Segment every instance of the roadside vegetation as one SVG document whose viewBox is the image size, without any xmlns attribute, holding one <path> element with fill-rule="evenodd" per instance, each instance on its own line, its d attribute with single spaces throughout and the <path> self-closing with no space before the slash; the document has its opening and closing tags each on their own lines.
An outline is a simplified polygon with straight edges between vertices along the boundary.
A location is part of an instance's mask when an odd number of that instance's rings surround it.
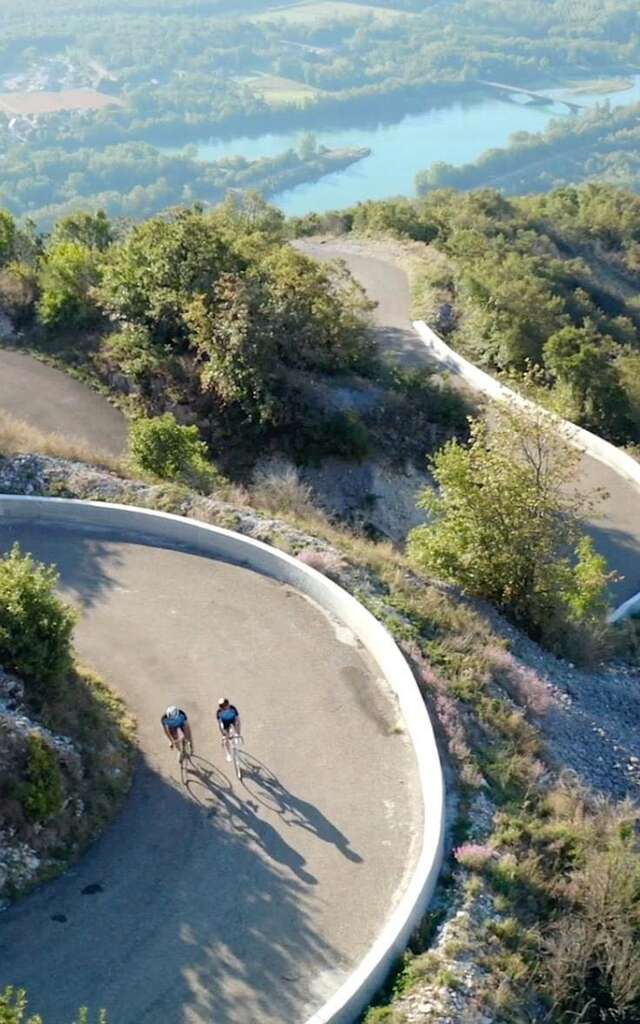
<svg viewBox="0 0 640 1024">
<path fill-rule="evenodd" d="M 339 213 L 297 219 L 291 227 L 300 235 L 326 230 L 378 235 L 387 233 L 425 244 L 422 251 L 414 246 L 415 311 L 469 359 L 499 374 L 567 418 L 620 445 L 640 443 L 640 335 L 639 276 L 640 200 L 636 195 L 605 184 L 590 184 L 580 187 L 566 187 L 545 195 L 507 199 L 490 188 L 465 194 L 449 190 L 433 190 L 422 199 L 369 202 Z"/>
<path fill-rule="evenodd" d="M 24 990 L 17 990 L 11 987 L 7 987 L 4 992 L 0 992 L 0 1024 L 45 1024 L 39 1014 L 35 1016 L 28 1014 L 28 1000 Z M 73 1024 L 92 1024 L 92 1020 L 98 1024 L 108 1024 L 106 1015 L 104 1012 L 92 1018 L 86 1008 L 81 1008 Z"/>
<path fill-rule="evenodd" d="M 474 420 L 468 446 L 452 440 L 433 457 L 431 469 L 439 490 L 427 489 L 419 502 L 430 514 L 429 522 L 411 532 L 408 548 L 409 556 L 436 578 L 459 585 L 466 594 L 487 599 L 548 648 L 587 664 L 603 656 L 602 643 L 606 636 L 607 588 L 613 576 L 582 527 L 593 502 L 567 483 L 575 480 L 580 453 L 568 445 L 556 424 L 543 413 L 531 417 L 515 406 L 494 410 L 490 429 L 484 420 Z"/>
<path fill-rule="evenodd" d="M 457 588 L 438 583 L 420 562 L 387 543 L 375 543 L 330 521 L 314 508 L 308 491 L 290 477 L 279 489 L 247 491 L 222 487 L 207 499 L 175 484 L 142 488 L 138 483 L 58 461 L 51 465 L 32 456 L 27 466 L 5 459 L 3 473 L 14 489 L 41 487 L 47 493 L 146 504 L 224 525 L 277 545 L 331 576 L 357 596 L 389 629 L 411 662 L 436 727 L 451 795 L 455 794 L 456 819 L 440 893 L 381 1007 L 371 1011 L 368 1020 L 402 1022 L 413 997 L 433 1002 L 433 1020 L 440 1019 L 452 994 L 495 1022 L 572 1021 L 579 1015 L 589 1024 L 632 1024 L 640 1005 L 640 980 L 637 975 L 640 858 L 634 805 L 616 802 L 615 793 L 630 784 L 624 770 L 611 769 L 612 800 L 590 792 L 591 777 L 571 747 L 559 749 L 546 721 L 563 712 L 553 680 L 570 672 L 569 663 L 549 658 L 541 663 L 539 650 L 492 611 L 488 604 L 464 597 Z M 598 690 L 606 694 L 609 671 L 595 659 L 617 649 L 618 665 L 626 641 L 623 632 L 610 632 L 604 649 L 588 653 L 589 668 L 600 673 Z M 606 743 L 589 732 L 585 741 L 596 752 L 606 750 Z M 441 929 L 454 918 L 459 930 L 441 942 Z M 586 580 L 583 595 L 592 614 L 592 580 Z M 629 728 L 623 704 L 619 712 Z"/>
<path fill-rule="evenodd" d="M 71 215 L 58 223 L 48 238 L 18 226 L 9 213 L 0 214 L 0 308 L 16 343 L 60 364 L 107 392 L 134 417 L 157 418 L 170 414 L 202 441 L 209 456 L 229 475 L 246 480 L 259 456 L 285 455 L 298 464 L 319 462 L 328 455 L 359 462 L 375 450 L 400 464 L 404 458 L 423 461 L 425 448 L 466 430 L 466 404 L 443 382 L 426 373 L 403 374 L 384 365 L 377 351 L 368 320 L 372 307 L 359 287 L 340 267 L 321 267 L 287 245 L 283 215 L 254 194 L 231 199 L 209 213 L 186 208 L 126 229 L 111 223 L 103 213 Z M 134 434 L 138 465 L 151 470 L 150 455 L 139 452 L 145 434 L 142 425 Z"/>
<path fill-rule="evenodd" d="M 134 725 L 122 702 L 101 680 L 75 660 L 72 643 L 76 612 L 54 594 L 58 578 L 54 568 L 38 563 L 16 546 L 0 560 L 0 731 L 3 739 L 0 754 L 0 897 L 13 899 L 39 882 L 62 872 L 114 816 L 130 786 L 134 756 Z"/>
</svg>

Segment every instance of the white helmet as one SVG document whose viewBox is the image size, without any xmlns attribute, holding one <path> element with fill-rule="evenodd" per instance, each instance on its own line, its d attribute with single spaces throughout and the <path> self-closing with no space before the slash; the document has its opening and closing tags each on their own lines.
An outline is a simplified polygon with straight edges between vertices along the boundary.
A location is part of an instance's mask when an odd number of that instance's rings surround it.
<svg viewBox="0 0 640 1024">
<path fill-rule="evenodd" d="M 179 716 L 179 708 L 176 706 L 169 706 L 166 710 L 166 717 L 171 719 L 175 718 Z"/>
</svg>

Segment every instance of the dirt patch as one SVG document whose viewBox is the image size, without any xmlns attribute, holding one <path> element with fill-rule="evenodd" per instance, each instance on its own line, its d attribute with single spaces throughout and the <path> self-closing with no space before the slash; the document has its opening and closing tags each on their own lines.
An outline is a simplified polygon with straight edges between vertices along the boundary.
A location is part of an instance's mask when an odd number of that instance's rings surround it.
<svg viewBox="0 0 640 1024">
<path fill-rule="evenodd" d="M 100 93 L 91 89 L 74 89 L 57 92 L 39 91 L 0 93 L 0 111 L 13 116 L 28 116 L 78 110 L 96 110 L 105 108 L 112 105 L 121 105 L 121 101 L 115 97 Z"/>
</svg>

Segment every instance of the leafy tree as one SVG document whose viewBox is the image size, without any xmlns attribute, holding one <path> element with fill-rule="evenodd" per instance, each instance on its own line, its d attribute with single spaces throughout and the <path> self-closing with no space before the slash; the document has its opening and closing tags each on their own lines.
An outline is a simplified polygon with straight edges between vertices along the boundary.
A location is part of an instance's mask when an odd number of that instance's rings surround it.
<svg viewBox="0 0 640 1024">
<path fill-rule="evenodd" d="M 219 279 L 210 302 L 203 296 L 198 296 L 191 305 L 187 315 L 193 345 L 200 359 L 200 379 L 203 390 L 213 392 L 222 406 L 239 406 L 248 419 L 265 424 L 275 418 L 273 388 L 276 372 L 276 342 L 266 312 L 262 307 L 260 290 L 256 282 L 244 280 L 237 275 L 225 274 Z"/>
<path fill-rule="evenodd" d="M 491 600 L 536 637 L 558 647 L 568 642 L 570 632 L 603 617 L 606 607 L 606 588 L 610 579 L 604 561 L 594 553 L 591 543 L 581 532 L 583 518 L 590 505 L 589 500 L 567 489 L 580 455 L 558 436 L 557 426 L 547 414 L 528 415 L 515 407 L 497 411 L 490 429 L 484 421 L 472 421 L 469 447 L 452 440 L 433 458 L 432 470 L 441 492 L 425 491 L 419 503 L 433 517 L 428 524 L 415 529 L 410 536 L 409 551 L 416 562 L 442 579 L 462 586 L 468 593 Z"/>
<path fill-rule="evenodd" d="M 114 233 L 111 225 L 106 215 L 102 210 L 96 213 L 80 212 L 68 215 L 57 222 L 52 233 L 53 244 L 64 242 L 74 242 L 88 249 L 95 249 L 101 251 L 107 250 L 114 240 Z"/>
<path fill-rule="evenodd" d="M 544 363 L 556 378 L 568 386 L 581 411 L 581 420 L 583 424 L 622 442 L 628 437 L 631 429 L 630 408 L 626 394 L 619 380 L 613 357 L 615 346 L 611 338 L 600 336 L 590 324 L 584 327 L 567 326 L 551 335 L 544 346 Z"/>
<path fill-rule="evenodd" d="M 349 369 L 367 370 L 375 357 L 376 346 L 368 327 L 368 315 L 375 306 L 344 269 L 336 265 L 327 267 L 310 260 L 289 246 L 278 246 L 270 249 L 260 261 L 255 271 L 263 293 L 263 316 L 271 325 L 271 330 L 277 342 L 279 358 L 288 366 L 332 372 Z"/>
<path fill-rule="evenodd" d="M 235 254 L 215 223 L 206 219 L 199 211 L 183 210 L 171 219 L 154 218 L 135 228 L 121 244 L 112 247 L 105 264 L 100 291 L 101 300 L 106 311 L 118 318 L 149 329 L 157 340 L 184 341 L 186 337 L 184 314 L 194 295 L 209 292 L 222 272 L 241 268 L 243 262 Z"/>
<path fill-rule="evenodd" d="M 39 318 L 44 325 L 50 328 L 80 328 L 90 326 L 99 319 L 99 312 L 91 293 L 99 278 L 98 264 L 94 252 L 79 242 L 71 241 L 60 241 L 48 249 L 41 266 L 40 277 L 41 296 L 38 305 Z"/>
<path fill-rule="evenodd" d="M 141 418 L 133 422 L 130 429 L 130 450 L 135 464 L 141 469 L 167 480 L 193 482 L 203 489 L 211 488 L 219 477 L 214 468 L 207 460 L 207 449 L 205 443 L 200 440 L 197 426 L 180 426 L 172 414 L 167 413 L 162 416 L 148 419 Z"/>
<path fill-rule="evenodd" d="M 14 247 L 16 235 L 16 227 L 14 219 L 7 211 L 0 209 L 0 268 L 14 257 Z"/>
<path fill-rule="evenodd" d="M 57 597 L 54 591 L 59 578 L 54 568 L 34 561 L 31 555 L 23 555 L 18 545 L 14 545 L 10 553 L 0 560 L 0 664 L 6 669 L 14 672 L 25 682 L 28 695 L 37 706 L 59 694 L 72 663 L 72 633 L 76 618 L 75 612 Z"/>
</svg>

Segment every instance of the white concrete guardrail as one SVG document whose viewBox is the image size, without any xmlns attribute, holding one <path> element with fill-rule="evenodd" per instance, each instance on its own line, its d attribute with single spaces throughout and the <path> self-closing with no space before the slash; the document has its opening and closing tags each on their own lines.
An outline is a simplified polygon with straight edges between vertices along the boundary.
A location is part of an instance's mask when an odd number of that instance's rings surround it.
<svg viewBox="0 0 640 1024">
<path fill-rule="evenodd" d="M 406 890 L 368 953 L 338 990 L 305 1024 L 350 1024 L 367 1005 L 406 946 L 411 934 L 423 915 L 436 883 L 442 859 L 444 827 L 444 781 L 432 726 L 411 669 L 389 633 L 357 600 L 328 578 L 284 552 L 234 532 L 167 513 L 121 505 L 65 499 L 0 495 L 0 522 L 27 521 L 45 526 L 54 524 L 81 530 L 109 530 L 162 546 L 189 548 L 208 556 L 241 565 L 292 586 L 319 604 L 326 612 L 350 629 L 365 647 L 395 695 L 415 752 L 423 803 L 424 824 L 420 856 Z"/>
<path fill-rule="evenodd" d="M 526 410 L 540 412 L 541 407 L 501 383 L 454 351 L 424 321 L 414 321 L 413 326 L 428 350 L 440 365 L 463 378 L 471 387 L 498 401 L 509 401 Z M 556 417 L 558 424 L 570 443 L 614 471 L 640 491 L 640 464 L 630 456 L 602 438 L 561 418 Z M 640 611 L 640 592 L 623 603 L 610 614 L 610 622 L 614 623 Z"/>
</svg>

